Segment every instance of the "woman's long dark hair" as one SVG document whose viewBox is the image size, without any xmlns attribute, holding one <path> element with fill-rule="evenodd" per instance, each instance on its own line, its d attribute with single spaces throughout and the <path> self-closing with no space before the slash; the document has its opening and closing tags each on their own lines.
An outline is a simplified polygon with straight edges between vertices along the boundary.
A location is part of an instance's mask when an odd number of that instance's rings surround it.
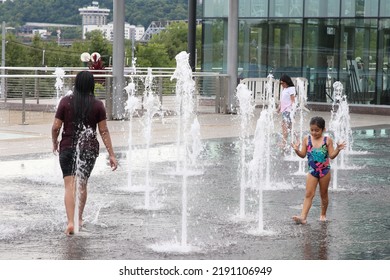
<svg viewBox="0 0 390 280">
<path fill-rule="evenodd" d="M 79 134 L 83 128 L 87 126 L 89 114 L 92 108 L 95 101 L 94 91 L 95 85 L 93 74 L 87 71 L 83 71 L 78 73 L 75 79 L 73 94 L 73 112 L 74 116 L 73 120 L 74 124 L 74 135 L 76 139 L 78 138 Z"/>
</svg>

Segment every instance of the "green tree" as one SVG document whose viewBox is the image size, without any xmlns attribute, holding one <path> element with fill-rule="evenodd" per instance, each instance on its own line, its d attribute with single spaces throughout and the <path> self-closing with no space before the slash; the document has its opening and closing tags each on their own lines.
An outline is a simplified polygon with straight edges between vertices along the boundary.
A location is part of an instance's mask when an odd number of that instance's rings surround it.
<svg viewBox="0 0 390 280">
<path fill-rule="evenodd" d="M 173 67 L 175 66 L 172 60 L 170 60 L 168 55 L 168 51 L 165 45 L 156 43 L 151 43 L 144 45 L 138 45 L 137 52 L 137 67 Z"/>
<path fill-rule="evenodd" d="M 176 66 L 175 58 L 177 54 L 183 51 L 188 51 L 188 24 L 185 22 L 177 22 L 171 24 L 163 31 L 158 34 L 154 35 L 148 44 L 156 44 L 164 46 L 167 50 L 168 57 L 171 65 Z M 197 61 L 198 65 L 200 65 L 201 59 L 201 26 L 197 26 L 196 39 Z"/>
<path fill-rule="evenodd" d="M 112 46 L 110 42 L 104 37 L 103 33 L 99 30 L 93 30 L 93 31 L 86 33 L 86 39 L 89 43 L 89 47 L 88 52 L 90 53 L 97 52 L 100 54 L 105 66 L 109 65 L 109 57 L 112 56 Z"/>
<path fill-rule="evenodd" d="M 6 38 L 7 43 L 6 44 L 6 50 L 5 54 L 6 62 L 6 66 L 14 67 L 19 66 L 29 66 L 27 65 L 26 64 L 26 60 L 28 56 L 26 47 L 16 39 L 15 35 L 7 33 Z"/>
<path fill-rule="evenodd" d="M 89 42 L 84 40 L 80 40 L 80 41 L 74 41 L 71 47 L 71 51 L 75 54 L 77 54 L 77 59 L 73 60 L 74 66 L 84 66 L 83 63 L 80 58 L 81 54 L 85 52 L 90 52 L 90 49 Z"/>
<path fill-rule="evenodd" d="M 165 45 L 168 51 L 168 55 L 170 60 L 174 60 L 175 56 L 182 51 L 187 50 L 187 36 L 188 32 L 186 29 L 187 24 L 184 22 L 180 22 L 176 23 L 171 23 L 166 29 L 162 31 L 158 34 L 154 35 L 150 41 L 150 43 L 156 43 L 160 44 Z"/>
<path fill-rule="evenodd" d="M 39 35 L 35 35 L 32 40 L 32 42 L 30 46 L 26 47 L 27 49 L 28 55 L 26 58 L 26 63 L 30 66 L 36 66 L 34 67 L 42 66 L 43 60 L 43 51 L 45 48 L 45 44 L 42 40 Z"/>
</svg>

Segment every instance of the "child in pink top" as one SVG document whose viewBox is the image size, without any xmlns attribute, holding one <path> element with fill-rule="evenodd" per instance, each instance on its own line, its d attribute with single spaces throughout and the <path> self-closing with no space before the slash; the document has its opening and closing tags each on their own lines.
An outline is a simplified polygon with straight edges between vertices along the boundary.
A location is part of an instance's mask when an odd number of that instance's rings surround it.
<svg viewBox="0 0 390 280">
<path fill-rule="evenodd" d="M 292 123 L 291 116 L 291 112 L 293 108 L 295 101 L 295 96 L 296 92 L 295 87 L 291 79 L 288 75 L 285 74 L 280 77 L 280 82 L 282 89 L 280 96 L 280 102 L 278 107 L 278 111 L 282 114 L 282 130 L 283 142 L 282 144 L 285 151 L 288 147 L 287 142 L 288 134 L 291 130 Z"/>
</svg>

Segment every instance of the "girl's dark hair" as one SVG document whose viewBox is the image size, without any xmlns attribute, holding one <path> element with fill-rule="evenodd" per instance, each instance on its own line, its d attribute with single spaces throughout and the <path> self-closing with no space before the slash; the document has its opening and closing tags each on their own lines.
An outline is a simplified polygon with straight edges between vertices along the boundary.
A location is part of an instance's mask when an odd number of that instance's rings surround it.
<svg viewBox="0 0 390 280">
<path fill-rule="evenodd" d="M 81 71 L 76 75 L 73 94 L 73 100 L 74 124 L 76 136 L 80 130 L 85 126 L 86 126 L 89 114 L 93 106 L 95 99 L 94 93 L 95 83 L 94 79 L 93 74 L 87 71 Z"/>
<path fill-rule="evenodd" d="M 323 130 L 324 128 L 325 130 L 325 121 L 322 117 L 316 116 L 317 117 L 312 117 L 310 121 L 310 125 L 315 125 L 319 127 L 319 128 Z"/>
<path fill-rule="evenodd" d="M 280 81 L 281 81 L 285 82 L 288 86 L 289 87 L 294 87 L 294 83 L 292 81 L 291 77 L 285 74 L 284 74 L 280 77 Z"/>
</svg>

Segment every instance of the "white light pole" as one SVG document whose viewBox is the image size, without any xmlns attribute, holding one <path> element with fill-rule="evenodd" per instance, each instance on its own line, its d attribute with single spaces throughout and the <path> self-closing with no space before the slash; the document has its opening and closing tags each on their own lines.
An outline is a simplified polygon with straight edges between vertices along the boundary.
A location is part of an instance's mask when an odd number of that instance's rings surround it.
<svg viewBox="0 0 390 280">
<path fill-rule="evenodd" d="M 15 29 L 11 27 L 9 27 L 7 28 L 4 20 L 2 23 L 2 47 L 1 66 L 1 75 L 3 75 L 3 78 L 2 76 L 1 80 L 0 97 L 3 97 L 5 100 L 6 101 L 5 79 L 4 74 L 5 76 L 5 65 L 6 41 L 6 35 L 7 29 Z"/>
<path fill-rule="evenodd" d="M 112 95 L 107 98 L 112 100 L 112 116 L 109 116 L 115 119 L 123 119 L 125 114 L 124 103 L 124 52 L 124 28 L 125 8 L 124 1 L 118 0 L 113 0 L 114 24 L 114 31 L 113 54 L 113 66 L 112 70 L 113 76 L 113 90 Z"/>
<path fill-rule="evenodd" d="M 5 72 L 5 55 L 6 33 L 5 21 L 3 21 L 2 24 L 2 50 L 1 65 L 2 69 L 1 70 L 1 74 L 4 76 L 1 78 L 1 82 L 0 97 L 5 97 L 5 76 L 4 78 Z"/>
<path fill-rule="evenodd" d="M 43 49 L 42 52 L 42 65 L 44 68 L 45 64 L 45 49 Z"/>
</svg>

